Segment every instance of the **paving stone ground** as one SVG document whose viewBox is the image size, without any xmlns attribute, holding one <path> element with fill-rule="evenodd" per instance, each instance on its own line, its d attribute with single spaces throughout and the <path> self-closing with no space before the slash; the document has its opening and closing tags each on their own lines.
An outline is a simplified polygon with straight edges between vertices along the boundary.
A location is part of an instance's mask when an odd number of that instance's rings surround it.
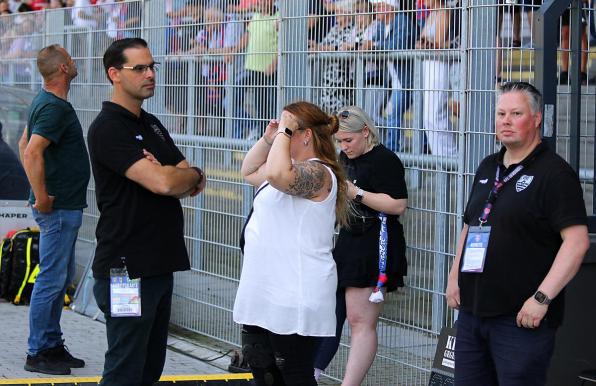
<svg viewBox="0 0 596 386">
<path fill-rule="evenodd" d="M 0 301 L 0 379 L 31 378 L 46 378 L 51 376 L 25 371 L 23 368 L 26 356 L 28 332 L 28 306 L 15 306 L 4 301 Z M 104 324 L 89 317 L 76 313 L 69 309 L 64 309 L 61 325 L 64 333 L 65 342 L 72 354 L 85 360 L 86 366 L 81 369 L 72 369 L 72 376 L 100 376 L 103 368 L 104 354 L 107 347 L 107 343 Z M 167 353 L 167 357 L 163 375 L 215 374 L 222 373 L 230 362 L 230 358 L 225 356 L 220 359 L 207 363 L 196 358 L 212 359 L 222 354 L 207 347 L 193 344 L 190 341 L 171 336 L 168 343 L 170 347 Z"/>
</svg>

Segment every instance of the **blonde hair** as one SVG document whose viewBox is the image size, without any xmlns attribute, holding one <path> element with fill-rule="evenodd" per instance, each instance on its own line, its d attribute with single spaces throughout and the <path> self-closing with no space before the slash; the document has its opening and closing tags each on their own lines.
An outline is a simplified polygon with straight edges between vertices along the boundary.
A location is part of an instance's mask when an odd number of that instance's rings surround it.
<svg viewBox="0 0 596 386">
<path fill-rule="evenodd" d="M 359 133 L 366 127 L 369 129 L 369 134 L 366 139 L 368 145 L 374 147 L 380 143 L 380 138 L 378 130 L 376 127 L 374 122 L 364 110 L 357 106 L 348 106 L 343 108 L 338 112 L 339 124 L 339 130 L 350 133 Z"/>
</svg>

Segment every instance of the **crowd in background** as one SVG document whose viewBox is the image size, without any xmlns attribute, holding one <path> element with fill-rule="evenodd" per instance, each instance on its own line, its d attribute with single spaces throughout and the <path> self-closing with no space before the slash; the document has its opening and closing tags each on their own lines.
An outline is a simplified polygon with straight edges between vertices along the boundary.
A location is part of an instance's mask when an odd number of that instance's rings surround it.
<svg viewBox="0 0 596 386">
<path fill-rule="evenodd" d="M 306 24 L 314 97 L 327 113 L 337 112 L 340 107 L 358 102 L 356 96 L 360 92 L 362 106 L 380 128 L 383 143 L 393 151 L 412 151 L 403 136 L 408 125 L 404 117 L 410 106 L 416 89 L 413 83 L 413 60 L 393 59 L 392 52 L 422 51 L 422 97 L 424 113 L 420 129 L 424 131 L 421 151 L 444 156 L 457 155 L 457 138 L 453 130 L 459 112 L 457 96 L 449 90 L 456 89 L 458 62 L 444 57 L 445 52 L 459 46 L 460 5 L 458 0 L 309 0 Z M 159 79 L 165 90 L 165 108 L 174 118 L 174 131 L 187 133 L 188 116 L 194 116 L 193 134 L 258 139 L 265 122 L 275 115 L 278 55 L 279 9 L 277 0 L 165 0 L 166 24 L 164 30 L 165 52 L 163 72 Z M 94 31 L 94 56 L 114 40 L 141 35 L 141 3 L 118 0 L 0 0 L 0 51 L 5 59 L 31 58 L 41 46 L 41 37 L 35 38 L 44 24 L 41 14 L 26 12 L 64 7 L 73 7 L 65 12 L 65 24 Z M 521 47 L 520 18 L 523 10 L 532 26 L 533 12 L 542 2 L 538 0 L 521 0 L 515 5 L 499 0 L 497 31 L 501 27 L 504 14 L 511 13 L 512 33 L 504 40 L 498 31 L 497 47 Z M 588 23 L 593 30 L 593 12 L 587 12 L 581 77 L 584 85 L 593 74 L 587 73 Z M 15 65 L 12 79 L 17 82 L 31 82 L 32 72 L 29 62 Z M 497 50 L 496 81 L 508 80 L 508 74 L 502 74 L 501 50 Z M 563 53 L 559 82 L 567 84 L 568 55 Z M 569 21 L 563 17 L 561 48 L 568 48 Z M 363 60 L 364 83 L 357 92 L 357 60 Z M 99 65 L 94 65 L 93 82 L 103 82 L 104 78 Z M 226 132 L 224 117 L 233 119 L 233 130 Z M 3 13 L 23 13 L 17 17 L 3 18 Z M 532 40 L 522 43 L 529 48 Z M 0 72 L 4 77 L 7 71 L 4 67 Z M 194 77 L 190 80 L 191 66 Z"/>
</svg>

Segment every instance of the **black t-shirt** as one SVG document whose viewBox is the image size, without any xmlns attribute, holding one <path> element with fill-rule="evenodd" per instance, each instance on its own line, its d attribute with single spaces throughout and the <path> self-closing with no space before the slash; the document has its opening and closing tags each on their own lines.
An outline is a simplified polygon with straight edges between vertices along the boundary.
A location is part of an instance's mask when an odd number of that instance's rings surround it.
<svg viewBox="0 0 596 386">
<path fill-rule="evenodd" d="M 586 211 L 578 176 L 565 161 L 544 144 L 540 144 L 522 163 L 525 167 L 501 189 L 490 213 L 486 225 L 492 226 L 483 273 L 461 273 L 462 254 L 459 277 L 461 309 L 481 317 L 516 315 L 526 301 L 538 288 L 550 269 L 562 242 L 560 231 L 572 225 L 583 225 L 587 223 Z M 505 151 L 504 147 L 500 152 L 485 158 L 478 167 L 464 216 L 464 223 L 476 227 L 495 179 L 497 164 L 500 168 L 500 180 L 516 168 L 517 164 L 505 168 L 502 162 Z M 549 325 L 554 327 L 561 324 L 564 310 L 564 296 L 562 292 L 550 305 L 546 318 Z"/>
<path fill-rule="evenodd" d="M 378 212 L 362 204 L 355 204 L 358 216 L 350 219 L 350 227 L 341 228 L 333 254 L 337 264 L 339 287 L 357 287 L 361 288 L 375 286 L 377 282 L 379 267 L 379 240 L 380 222 L 378 218 Z M 377 145 L 368 152 L 354 159 L 349 159 L 344 153 L 340 153 L 340 160 L 348 175 L 349 180 L 366 192 L 379 193 L 385 193 L 396 199 L 403 199 L 408 197 L 404 176 L 404 168 L 399 158 L 392 152 L 382 145 Z M 386 269 L 388 278 L 386 286 L 389 291 L 403 285 L 403 277 L 407 272 L 407 263 L 405 253 L 406 248 L 403 228 L 397 215 L 387 215 L 388 244 L 387 251 L 387 265 Z"/>
<path fill-rule="evenodd" d="M 23 200 L 28 199 L 30 187 L 24 170 L 17 157 L 10 147 L 4 141 L 0 135 L 0 200 Z"/>
<path fill-rule="evenodd" d="M 90 126 L 88 137 L 89 150 L 95 182 L 96 194 L 100 216 L 96 231 L 97 245 L 93 266 L 94 276 L 98 278 L 109 278 L 109 268 L 121 267 L 121 257 L 125 258 L 127 270 L 131 278 L 155 276 L 189 269 L 189 262 L 183 236 L 183 214 L 180 202 L 176 198 L 154 194 L 139 184 L 125 177 L 126 170 L 136 162 L 143 158 L 143 148 L 151 152 L 162 165 L 176 165 L 184 159 L 166 130 L 156 117 L 142 110 L 139 118 L 119 105 L 104 101 L 102 110 Z"/>
</svg>

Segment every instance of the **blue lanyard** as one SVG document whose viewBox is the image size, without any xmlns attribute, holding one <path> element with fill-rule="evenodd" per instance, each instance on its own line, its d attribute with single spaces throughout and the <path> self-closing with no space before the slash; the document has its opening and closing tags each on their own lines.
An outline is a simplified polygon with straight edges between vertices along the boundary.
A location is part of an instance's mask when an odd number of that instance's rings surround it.
<svg viewBox="0 0 596 386">
<path fill-rule="evenodd" d="M 387 281 L 386 269 L 387 259 L 387 245 L 388 241 L 387 226 L 387 216 L 383 213 L 379 213 L 379 217 L 381 224 L 379 235 L 379 274 L 377 284 L 373 292 L 378 292 L 381 288 Z"/>
<path fill-rule="evenodd" d="M 517 167 L 501 180 L 500 179 L 500 167 L 501 166 L 497 165 L 495 178 L 493 186 L 486 201 L 482 214 L 479 218 L 480 226 L 486 223 L 489 215 L 498 196 L 499 191 L 503 188 L 504 185 L 508 182 L 524 168 L 524 164 L 519 164 Z"/>
</svg>

